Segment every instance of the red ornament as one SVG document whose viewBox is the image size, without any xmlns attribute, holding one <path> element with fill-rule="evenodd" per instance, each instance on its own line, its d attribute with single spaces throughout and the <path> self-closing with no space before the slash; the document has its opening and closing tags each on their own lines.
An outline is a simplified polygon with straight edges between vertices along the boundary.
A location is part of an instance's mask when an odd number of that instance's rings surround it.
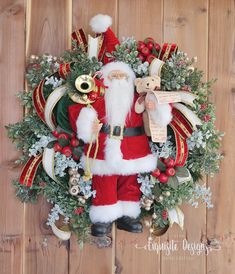
<svg viewBox="0 0 235 274">
<path fill-rule="evenodd" d="M 69 139 L 69 135 L 65 133 L 61 133 L 58 135 L 58 139 L 64 139 L 68 140 Z"/>
<path fill-rule="evenodd" d="M 168 217 L 168 213 L 167 210 L 163 210 L 162 213 L 162 217 L 165 221 Z"/>
<path fill-rule="evenodd" d="M 82 207 L 78 207 L 80 208 L 76 208 L 73 212 L 74 214 L 79 215 L 83 213 L 84 212 L 84 208 Z"/>
<path fill-rule="evenodd" d="M 47 185 L 46 182 L 42 182 L 44 181 L 40 182 L 39 181 L 39 186 L 43 188 Z"/>
<path fill-rule="evenodd" d="M 91 101 L 95 101 L 98 97 L 98 96 L 97 92 L 91 91 L 93 92 L 90 92 L 88 96 Z"/>
<path fill-rule="evenodd" d="M 150 41 L 146 44 L 146 45 L 149 50 L 151 51 L 153 49 L 154 45 L 154 43 Z"/>
<path fill-rule="evenodd" d="M 145 60 L 145 56 L 143 56 L 140 52 L 137 56 L 143 63 Z"/>
<path fill-rule="evenodd" d="M 206 110 L 207 108 L 207 104 L 201 104 L 200 109 L 202 110 Z"/>
<path fill-rule="evenodd" d="M 74 132 L 70 134 L 71 139 L 72 138 L 75 138 L 76 136 L 76 134 Z"/>
<path fill-rule="evenodd" d="M 58 138 L 58 137 L 60 133 L 56 130 L 52 131 L 53 136 L 57 138 Z"/>
<path fill-rule="evenodd" d="M 156 57 L 155 55 L 151 54 L 149 55 L 148 55 L 146 60 L 150 65 L 151 63 Z"/>
<path fill-rule="evenodd" d="M 146 46 L 141 50 L 141 52 L 144 56 L 148 56 L 150 53 L 149 47 L 148 49 Z"/>
<path fill-rule="evenodd" d="M 167 168 L 165 173 L 167 174 L 165 175 L 172 177 L 170 176 L 174 176 L 176 172 L 174 168 L 173 167 L 169 167 L 170 168 Z"/>
<path fill-rule="evenodd" d="M 170 167 L 174 167 L 174 163 L 175 163 L 174 159 L 169 157 L 169 158 L 164 159 L 164 161 L 165 165 L 169 168 Z"/>
<path fill-rule="evenodd" d="M 159 182 L 164 184 L 168 182 L 168 177 L 165 173 L 161 173 L 158 177 Z"/>
<path fill-rule="evenodd" d="M 73 156 L 72 154 L 73 160 L 78 161 L 79 159 L 79 157 L 73 154 Z"/>
<path fill-rule="evenodd" d="M 54 148 L 53 146 L 55 152 L 61 152 L 62 151 L 62 147 L 58 142 L 54 144 Z"/>
<path fill-rule="evenodd" d="M 70 157 L 72 154 L 72 150 L 69 146 L 65 146 L 62 150 L 62 155 L 63 153 L 66 157 Z"/>
<path fill-rule="evenodd" d="M 145 44 L 146 43 L 150 42 L 155 43 L 155 40 L 151 37 L 146 37 L 148 38 L 144 39 Z"/>
<path fill-rule="evenodd" d="M 72 138 L 70 142 L 71 146 L 76 147 L 79 145 L 79 142 L 77 138 Z"/>
<path fill-rule="evenodd" d="M 152 176 L 158 178 L 161 173 L 161 172 L 158 168 L 154 170 L 151 174 Z"/>
<path fill-rule="evenodd" d="M 211 117 L 208 113 L 207 116 L 206 114 L 203 118 L 203 120 L 206 122 L 210 121 Z"/>
<path fill-rule="evenodd" d="M 142 41 L 138 41 L 137 49 L 138 51 L 142 51 L 142 50 L 145 46 L 144 42 Z"/>
<path fill-rule="evenodd" d="M 156 51 L 160 51 L 161 50 L 161 46 L 157 43 L 155 45 L 155 49 Z"/>
</svg>

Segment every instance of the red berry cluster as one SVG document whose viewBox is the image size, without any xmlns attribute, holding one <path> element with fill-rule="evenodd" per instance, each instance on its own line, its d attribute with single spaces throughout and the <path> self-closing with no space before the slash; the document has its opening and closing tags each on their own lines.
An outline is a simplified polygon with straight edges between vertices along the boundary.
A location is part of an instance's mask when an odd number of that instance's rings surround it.
<svg viewBox="0 0 235 274">
<path fill-rule="evenodd" d="M 163 210 L 162 212 L 162 216 L 163 220 L 166 220 L 168 217 L 168 211 L 167 210 Z"/>
<path fill-rule="evenodd" d="M 72 156 L 74 160 L 79 160 L 79 152 L 78 148 L 79 144 L 79 140 L 76 137 L 74 133 L 70 134 L 65 133 L 63 132 L 59 132 L 55 130 L 55 131 L 52 132 L 53 136 L 57 138 L 57 142 L 55 142 L 54 147 L 55 152 L 59 152 L 63 154 L 67 157 L 68 157 Z"/>
<path fill-rule="evenodd" d="M 168 178 L 174 176 L 176 172 L 174 166 L 175 166 L 175 162 L 174 159 L 169 157 L 170 158 L 162 159 L 164 158 L 159 159 L 165 164 L 166 168 L 166 170 L 164 171 L 162 171 L 158 168 L 153 171 L 151 175 L 159 180 L 160 183 L 166 184 L 168 182 Z"/>
<path fill-rule="evenodd" d="M 92 101 L 98 100 L 97 99 L 98 97 L 98 93 L 94 91 L 92 91 L 88 94 L 88 98 Z"/>
<path fill-rule="evenodd" d="M 149 37 L 150 38 L 147 38 L 143 41 L 138 41 L 137 49 L 139 53 L 138 54 L 138 58 L 143 62 L 147 61 L 150 64 L 153 60 L 159 56 L 159 54 L 161 47 L 158 43 L 155 42 L 153 38 Z"/>
</svg>

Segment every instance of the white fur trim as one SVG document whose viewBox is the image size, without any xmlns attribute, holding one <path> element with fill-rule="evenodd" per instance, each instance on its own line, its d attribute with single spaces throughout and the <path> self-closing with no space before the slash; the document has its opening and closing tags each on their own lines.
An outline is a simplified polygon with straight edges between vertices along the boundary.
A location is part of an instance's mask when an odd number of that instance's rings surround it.
<svg viewBox="0 0 235 274">
<path fill-rule="evenodd" d="M 171 108 L 169 104 L 158 104 L 157 101 L 156 97 L 152 94 L 149 94 L 148 97 L 147 101 L 150 100 L 154 102 L 156 106 L 157 107 L 153 110 L 149 110 L 149 113 L 152 119 L 158 123 L 162 126 L 166 126 L 171 122 L 172 118 L 172 112 Z"/>
<path fill-rule="evenodd" d="M 82 139 L 85 143 L 89 143 L 95 140 L 92 140 L 92 129 L 93 123 L 97 117 L 97 112 L 92 108 L 91 108 L 86 107 L 81 110 L 76 122 L 77 131 L 77 135 L 79 139 Z"/>
<path fill-rule="evenodd" d="M 112 18 L 110 16 L 101 14 L 99 14 L 95 16 L 90 20 L 90 23 L 89 23 L 93 31 L 97 33 L 102 33 L 106 31 L 112 24 Z"/>
<path fill-rule="evenodd" d="M 93 205 L 90 207 L 89 216 L 91 220 L 92 223 L 102 222 L 105 223 L 112 222 L 117 219 L 123 216 L 128 216 L 132 218 L 137 218 L 139 215 L 141 211 L 139 202 L 127 201 L 118 201 L 117 203 L 109 205 L 103 205 L 97 206 Z"/>
<path fill-rule="evenodd" d="M 157 159 L 151 154 L 148 155 L 144 157 L 132 160 L 128 160 L 120 159 L 117 160 L 115 166 L 114 164 L 110 166 L 110 162 L 109 160 L 89 159 L 90 161 L 90 166 L 92 174 L 97 175 L 103 176 L 104 175 L 131 175 L 139 173 L 150 172 L 156 169 L 157 163 Z M 81 160 L 84 167 L 85 167 L 86 160 L 86 156 L 82 156 Z M 118 159 L 117 158 L 115 154 L 114 153 L 112 158 Z"/>
<path fill-rule="evenodd" d="M 89 215 L 92 223 L 102 222 L 105 223 L 111 222 L 123 216 L 123 208 L 121 203 L 119 202 L 117 202 L 117 203 L 109 205 L 104 205 L 98 206 L 92 205 L 90 208 Z"/>
<path fill-rule="evenodd" d="M 134 81 L 136 77 L 135 74 L 132 69 L 129 65 L 125 63 L 120 61 L 115 61 L 117 62 L 111 62 L 103 66 L 101 69 L 102 75 L 103 73 L 104 82 L 105 84 L 105 79 L 107 79 L 110 72 L 114 70 L 121 70 L 123 72 L 127 73 L 130 78 Z M 134 83 L 133 84 L 134 86 Z"/>
<path fill-rule="evenodd" d="M 121 205 L 122 205 L 123 215 L 124 216 L 128 216 L 132 218 L 137 218 L 140 214 L 141 210 L 140 208 L 140 204 L 139 202 L 127 201 L 120 201 Z"/>
</svg>

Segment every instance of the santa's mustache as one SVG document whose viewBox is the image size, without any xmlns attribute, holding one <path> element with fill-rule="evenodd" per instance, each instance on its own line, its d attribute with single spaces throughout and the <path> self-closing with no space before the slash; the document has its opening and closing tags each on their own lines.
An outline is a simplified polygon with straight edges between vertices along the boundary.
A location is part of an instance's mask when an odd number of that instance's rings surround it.
<svg viewBox="0 0 235 274">
<path fill-rule="evenodd" d="M 109 88 L 122 87 L 130 87 L 131 83 L 128 79 L 111 79 L 113 80 L 109 80 L 107 84 Z"/>
</svg>

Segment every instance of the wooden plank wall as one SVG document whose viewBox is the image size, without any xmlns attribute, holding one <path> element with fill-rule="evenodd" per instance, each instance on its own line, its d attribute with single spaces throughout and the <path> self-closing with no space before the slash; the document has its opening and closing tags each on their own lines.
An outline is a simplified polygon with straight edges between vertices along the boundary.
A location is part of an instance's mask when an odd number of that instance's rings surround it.
<svg viewBox="0 0 235 274">
<path fill-rule="evenodd" d="M 232 212 L 235 208 L 233 195 L 235 188 L 233 172 L 235 149 L 234 139 L 235 131 L 235 84 L 234 27 L 235 9 L 233 0 L 102 0 L 26 0 L 0 0 L 0 83 L 1 127 L 0 168 L 1 172 L 0 211 L 0 274 L 54 274 L 66 273 L 75 274 L 101 274 L 118 273 L 132 274 L 137 273 L 172 274 L 170 273 L 201 274 L 230 274 L 235 273 L 234 240 L 235 218 Z M 113 229 L 113 246 L 106 249 L 98 249 L 94 246 L 86 244 L 83 250 L 80 250 L 74 237 L 68 244 L 61 244 L 44 225 L 49 208 L 43 198 L 37 205 L 23 205 L 16 199 L 10 181 L 18 176 L 19 170 L 13 165 L 18 153 L 7 138 L 3 125 L 21 120 L 23 112 L 15 96 L 16 92 L 24 88 L 24 68 L 26 57 L 32 54 L 50 53 L 56 56 L 70 46 L 70 34 L 72 29 L 83 27 L 86 31 L 90 31 L 88 21 L 96 13 L 105 13 L 113 16 L 113 28 L 119 37 L 135 36 L 139 40 L 151 35 L 159 42 L 176 42 L 182 50 L 186 51 L 190 57 L 198 56 L 198 68 L 205 70 L 205 79 L 218 78 L 213 90 L 213 100 L 216 106 L 218 128 L 226 132 L 222 150 L 226 157 L 222 164 L 220 174 L 213 179 L 207 180 L 213 191 L 214 210 L 207 210 L 202 206 L 198 209 L 183 206 L 186 222 L 183 232 L 176 226 L 162 237 L 154 241 L 160 245 L 173 240 L 182 242 L 183 238 L 199 244 L 202 239 L 221 239 L 221 250 L 208 255 L 192 256 L 181 248 L 171 256 L 160 253 L 136 249 L 134 244 L 145 245 L 148 234 L 147 230 L 141 235 L 135 235 Z"/>
</svg>

